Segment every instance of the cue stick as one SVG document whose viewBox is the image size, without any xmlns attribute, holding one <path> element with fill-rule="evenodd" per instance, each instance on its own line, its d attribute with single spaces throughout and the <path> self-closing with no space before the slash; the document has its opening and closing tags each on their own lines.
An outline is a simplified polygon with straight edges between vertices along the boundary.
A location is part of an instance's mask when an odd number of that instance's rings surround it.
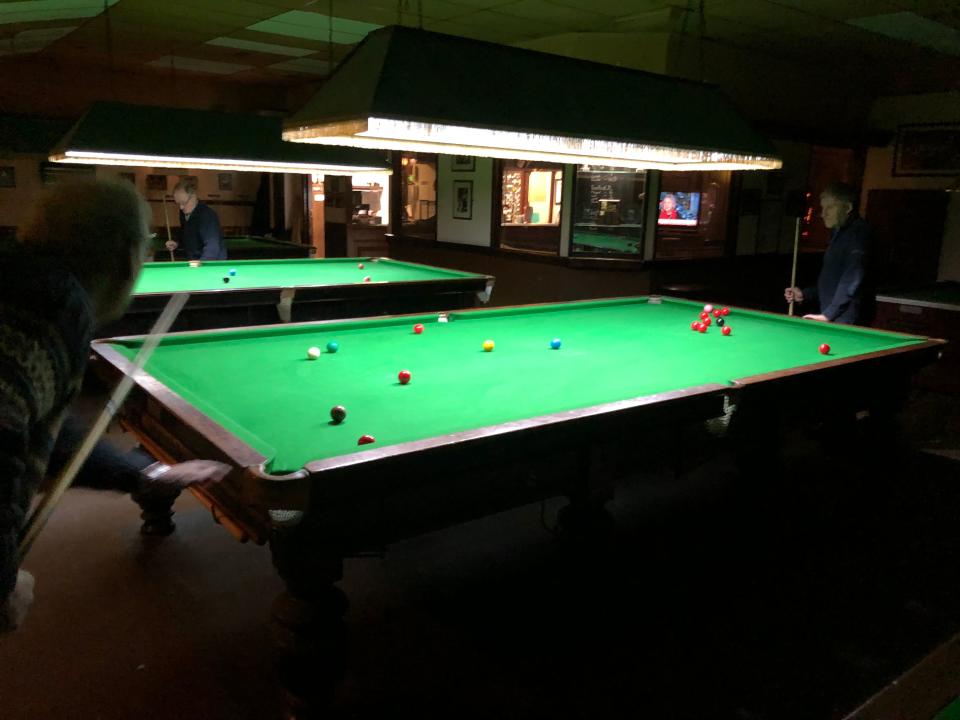
<svg viewBox="0 0 960 720">
<path fill-rule="evenodd" d="M 171 231 L 165 198 L 165 193 L 162 198 L 163 209 L 166 227 L 168 242 L 172 241 Z M 175 260 L 174 254 L 174 250 L 170 249 L 169 252 L 171 261 Z"/>
<path fill-rule="evenodd" d="M 796 292 L 792 289 L 795 288 L 798 253 L 799 235 L 801 218 L 797 216 L 795 226 L 795 235 L 794 239 L 792 264 L 790 285 L 792 292 Z M 788 315 L 793 317 L 795 300 L 791 300 L 789 306 Z"/>
<path fill-rule="evenodd" d="M 98 418 L 85 437 L 81 445 L 51 488 L 43 497 L 27 520 L 20 534 L 19 549 L 21 561 L 25 557 L 64 493 L 68 488 L 133 386 L 136 376 L 142 369 L 163 337 L 172 325 L 189 297 L 189 293 L 176 293 L 171 298 L 146 337 L 130 369 L 117 385 Z"/>
</svg>

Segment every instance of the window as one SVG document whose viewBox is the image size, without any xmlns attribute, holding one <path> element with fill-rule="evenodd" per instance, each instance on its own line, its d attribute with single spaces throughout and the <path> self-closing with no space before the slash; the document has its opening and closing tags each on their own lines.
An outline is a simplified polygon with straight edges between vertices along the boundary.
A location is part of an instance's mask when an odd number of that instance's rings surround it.
<svg viewBox="0 0 960 720">
<path fill-rule="evenodd" d="M 727 237 L 727 212 L 731 175 L 730 171 L 714 171 L 710 172 L 662 172 L 658 206 L 654 256 L 658 259 L 688 259 L 724 256 Z"/>
<path fill-rule="evenodd" d="M 563 169 L 562 165 L 521 161 L 503 161 L 501 179 L 502 183 L 500 241 L 501 247 L 543 254 L 558 254 L 560 242 L 560 224 Z"/>
<path fill-rule="evenodd" d="M 437 187 L 437 155 L 410 153 L 401 155 L 401 220 L 402 232 L 406 236 L 432 240 L 436 239 Z"/>
<path fill-rule="evenodd" d="M 643 170 L 590 166 L 580 166 L 577 171 L 575 188 L 573 233 L 571 245 L 571 255 L 597 256 L 636 256 L 641 254 L 644 229 L 644 214 L 647 173 Z"/>
</svg>

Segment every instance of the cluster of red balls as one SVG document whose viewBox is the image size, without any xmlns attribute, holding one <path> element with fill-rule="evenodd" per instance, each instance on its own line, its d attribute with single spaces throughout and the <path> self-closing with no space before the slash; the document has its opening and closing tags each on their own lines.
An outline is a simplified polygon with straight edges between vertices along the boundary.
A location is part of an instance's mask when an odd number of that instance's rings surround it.
<svg viewBox="0 0 960 720">
<path fill-rule="evenodd" d="M 691 330 L 702 333 L 706 333 L 709 326 L 715 321 L 717 326 L 721 328 L 721 333 L 725 336 L 729 336 L 732 331 L 730 326 L 726 324 L 725 318 L 730 312 L 729 307 L 715 308 L 709 304 L 704 306 L 703 310 L 700 314 L 700 320 L 691 322 Z"/>
</svg>

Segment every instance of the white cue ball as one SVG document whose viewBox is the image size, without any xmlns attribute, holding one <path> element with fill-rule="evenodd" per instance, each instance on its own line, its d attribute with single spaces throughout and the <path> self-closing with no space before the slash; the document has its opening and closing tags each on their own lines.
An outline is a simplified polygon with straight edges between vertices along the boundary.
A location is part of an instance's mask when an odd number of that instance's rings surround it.
<svg viewBox="0 0 960 720">
<path fill-rule="evenodd" d="M 321 354 L 320 348 L 314 346 L 307 349 L 307 355 L 308 359 L 313 360 L 320 358 Z"/>
</svg>

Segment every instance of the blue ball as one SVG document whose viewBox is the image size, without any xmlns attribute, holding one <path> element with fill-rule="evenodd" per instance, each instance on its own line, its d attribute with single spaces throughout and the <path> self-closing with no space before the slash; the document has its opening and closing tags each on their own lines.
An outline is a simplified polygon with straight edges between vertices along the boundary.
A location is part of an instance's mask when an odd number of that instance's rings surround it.
<svg viewBox="0 0 960 720">
<path fill-rule="evenodd" d="M 331 341 L 327 343 L 326 348 L 329 353 L 336 353 L 339 349 L 339 343 L 335 341 Z"/>
<path fill-rule="evenodd" d="M 561 340 L 558 338 L 553 338 L 550 343 L 550 347 L 553 349 L 559 349 L 561 346 Z"/>
<path fill-rule="evenodd" d="M 236 269 L 230 269 L 228 274 L 231 276 L 235 276 L 237 273 Z"/>
</svg>

